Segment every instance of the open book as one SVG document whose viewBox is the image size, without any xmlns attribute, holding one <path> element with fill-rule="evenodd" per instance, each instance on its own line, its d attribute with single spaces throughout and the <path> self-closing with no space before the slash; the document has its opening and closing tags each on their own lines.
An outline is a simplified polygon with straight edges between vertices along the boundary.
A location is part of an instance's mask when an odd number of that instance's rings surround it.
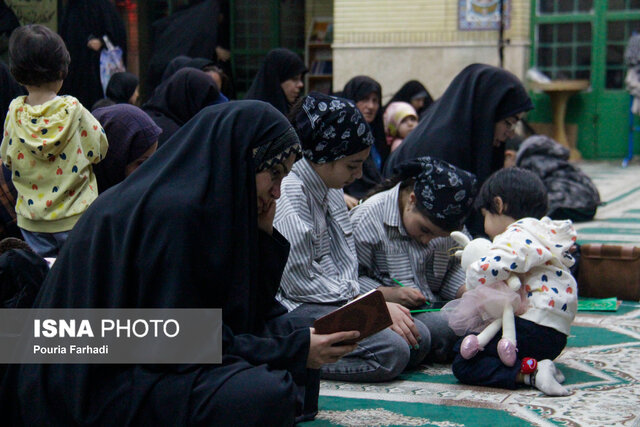
<svg viewBox="0 0 640 427">
<path fill-rule="evenodd" d="M 318 334 L 328 334 L 343 331 L 359 330 L 360 334 L 358 339 L 351 341 L 346 341 L 343 343 L 351 343 L 359 341 L 372 335 L 392 325 L 392 321 L 383 295 L 379 290 L 371 290 L 332 312 L 316 320 L 313 326 Z"/>
</svg>

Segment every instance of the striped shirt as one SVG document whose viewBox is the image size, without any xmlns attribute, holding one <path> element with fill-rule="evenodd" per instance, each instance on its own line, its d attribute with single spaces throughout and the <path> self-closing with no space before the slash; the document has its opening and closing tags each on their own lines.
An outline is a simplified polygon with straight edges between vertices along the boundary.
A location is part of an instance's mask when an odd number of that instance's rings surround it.
<svg viewBox="0 0 640 427">
<path fill-rule="evenodd" d="M 408 287 L 418 288 L 429 301 L 454 300 L 459 289 L 465 282 L 465 274 L 459 262 L 452 252 L 452 248 L 459 246 L 451 237 L 442 237 L 433 239 L 426 245 L 421 244 L 408 235 L 402 223 L 398 199 L 400 183 L 393 188 L 375 195 L 351 211 L 351 217 L 359 264 L 360 284 L 362 292 L 382 286 L 397 286 L 392 277 Z"/>
<path fill-rule="evenodd" d="M 359 294 L 358 273 L 358 265 L 353 236 L 353 231 L 342 190 L 329 189 L 305 158 L 295 163 L 290 174 L 282 180 L 281 196 L 277 201 L 277 205 L 274 226 L 291 244 L 290 254 L 283 274 L 277 299 L 290 311 L 303 303 L 329 303 L 344 302 L 353 298 Z"/>
</svg>

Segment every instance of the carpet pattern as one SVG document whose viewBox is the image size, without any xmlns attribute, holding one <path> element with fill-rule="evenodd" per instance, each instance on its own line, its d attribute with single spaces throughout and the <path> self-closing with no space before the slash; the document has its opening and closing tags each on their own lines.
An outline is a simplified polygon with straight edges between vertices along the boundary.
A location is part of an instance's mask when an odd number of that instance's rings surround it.
<svg viewBox="0 0 640 427">
<path fill-rule="evenodd" d="M 320 411 L 315 421 L 304 424 L 310 426 L 478 426 L 640 426 L 640 304 L 636 302 L 623 302 L 616 313 L 592 312 L 580 312 L 574 322 L 567 346 L 555 362 L 566 376 L 565 386 L 571 391 L 571 395 L 564 397 L 548 397 L 536 390 L 527 387 L 511 390 L 476 387 L 460 384 L 452 374 L 449 365 L 426 365 L 415 371 L 406 373 L 393 382 L 368 384 L 323 381 L 321 385 Z M 640 244 L 640 165 L 632 164 L 623 170 L 618 162 L 585 162 L 578 165 L 594 180 L 606 205 L 600 207 L 594 221 L 576 224 L 580 243 Z"/>
</svg>

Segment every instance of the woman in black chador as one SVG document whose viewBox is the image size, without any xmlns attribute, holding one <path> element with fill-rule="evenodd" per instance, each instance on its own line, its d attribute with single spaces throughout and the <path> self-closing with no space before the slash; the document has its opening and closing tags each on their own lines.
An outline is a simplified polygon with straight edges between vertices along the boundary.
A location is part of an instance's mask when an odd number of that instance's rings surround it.
<svg viewBox="0 0 640 427">
<path fill-rule="evenodd" d="M 38 295 L 34 307 L 111 308 L 223 308 L 223 364 L 191 365 L 129 365 L 27 364 L 11 366 L 1 392 L 0 409 L 9 425 L 290 425 L 316 414 L 319 385 L 318 369 L 322 364 L 334 362 L 356 345 L 332 345 L 357 336 L 357 331 L 318 336 L 308 328 L 295 328 L 302 321 L 280 315 L 286 311 L 274 298 L 288 256 L 289 244 L 272 226 L 276 199 L 280 193 L 280 183 L 301 151 L 298 139 L 287 119 L 265 102 L 239 101 L 206 108 L 178 131 L 170 141 L 123 182 L 100 195 L 76 225 Z"/>
<path fill-rule="evenodd" d="M 524 87 L 518 78 L 508 71 L 488 65 L 480 64 L 472 64 L 463 69 L 454 79 L 445 92 L 425 113 L 418 125 L 397 149 L 388 157 L 383 174 L 386 178 L 393 176 L 395 167 L 405 162 L 419 157 L 428 156 L 444 160 L 475 175 L 479 186 L 495 171 L 503 167 L 504 159 L 505 141 L 514 135 L 516 124 L 533 105 Z M 467 224 L 473 234 L 482 233 L 481 217 L 473 215 Z"/>
<path fill-rule="evenodd" d="M 124 24 L 113 3 L 108 0 L 70 0 L 61 22 L 59 31 L 69 51 L 71 58 L 68 75 L 60 93 L 72 95 L 79 99 L 86 108 L 90 108 L 95 102 L 104 97 L 100 79 L 100 53 L 104 45 L 102 38 L 106 34 L 114 46 L 119 46 L 123 52 L 123 61 L 126 65 L 126 32 Z"/>
<path fill-rule="evenodd" d="M 269 103 L 285 115 L 288 114 L 290 108 L 296 101 L 301 94 L 303 86 L 303 78 L 307 70 L 302 60 L 296 53 L 284 48 L 278 48 L 270 51 L 265 58 L 244 99 L 252 99 L 261 100 Z"/>
<path fill-rule="evenodd" d="M 431 105 L 434 101 L 427 89 L 423 84 L 416 80 L 410 80 L 403 85 L 394 95 L 391 99 L 385 106 L 385 110 L 392 102 L 405 102 L 411 104 L 415 109 L 419 116 Z"/>
</svg>

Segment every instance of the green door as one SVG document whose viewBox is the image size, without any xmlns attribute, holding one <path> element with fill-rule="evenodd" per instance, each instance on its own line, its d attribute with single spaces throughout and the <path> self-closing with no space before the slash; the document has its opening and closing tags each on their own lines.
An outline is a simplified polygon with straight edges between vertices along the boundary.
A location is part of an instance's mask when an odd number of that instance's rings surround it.
<svg viewBox="0 0 640 427">
<path fill-rule="evenodd" d="M 533 0 L 532 5 L 532 16 L 531 35 L 532 42 L 531 63 L 553 79 L 588 79 L 591 84 L 591 88 L 572 97 L 568 105 L 566 121 L 578 125 L 577 145 L 584 158 L 622 158 L 627 154 L 629 119 L 629 95 L 624 89 L 625 68 L 623 62 L 623 55 L 627 40 L 635 30 L 640 32 L 640 0 Z M 531 122 L 551 122 L 551 108 L 547 95 L 533 93 L 532 97 L 537 109 L 529 115 Z"/>
<path fill-rule="evenodd" d="M 230 0 L 232 67 L 235 87 L 240 100 L 249 88 L 266 54 L 272 49 L 278 47 L 285 47 L 303 56 L 304 52 L 305 5 L 304 0 Z"/>
</svg>

